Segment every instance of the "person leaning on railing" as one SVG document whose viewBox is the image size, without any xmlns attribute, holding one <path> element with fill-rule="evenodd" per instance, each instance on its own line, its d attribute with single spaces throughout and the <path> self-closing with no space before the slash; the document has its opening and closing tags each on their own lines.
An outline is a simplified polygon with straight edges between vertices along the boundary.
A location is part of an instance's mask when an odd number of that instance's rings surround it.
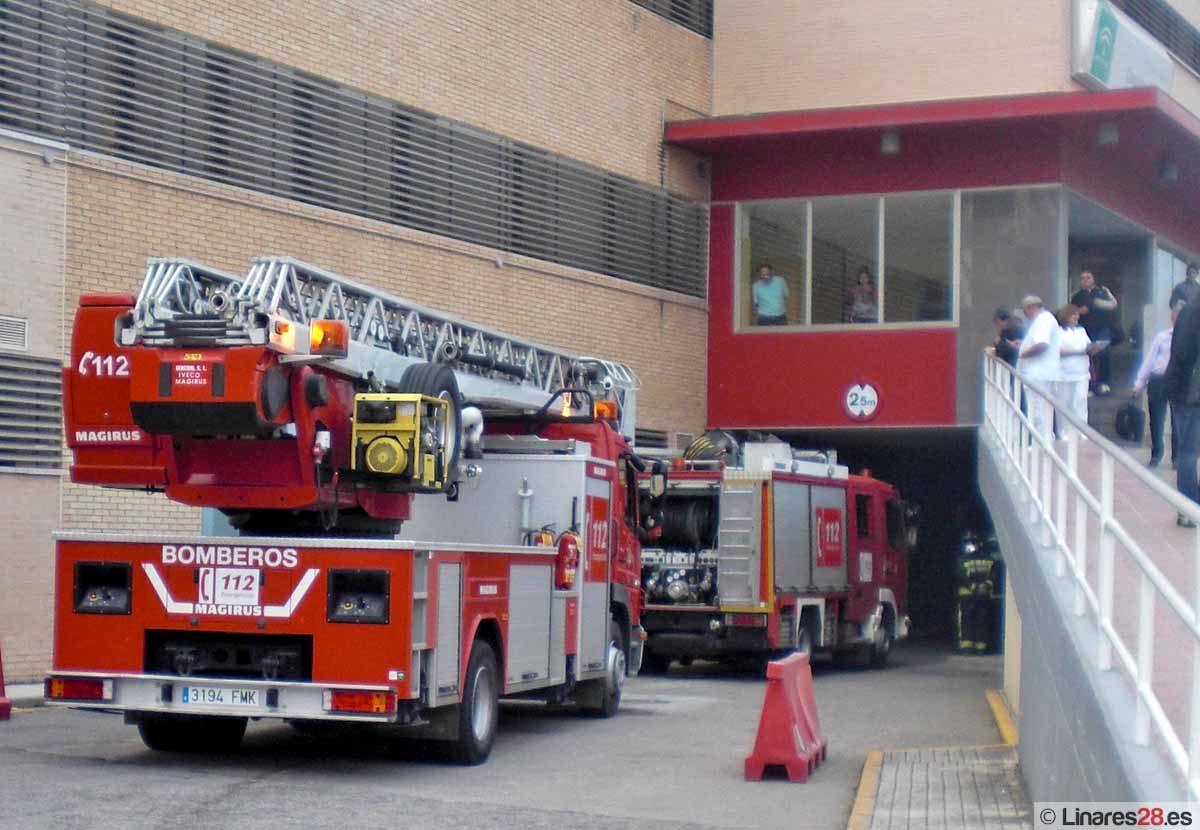
<svg viewBox="0 0 1200 830">
<path fill-rule="evenodd" d="M 1179 300 L 1171 306 L 1171 326 L 1156 334 L 1136 374 L 1133 390 L 1133 400 L 1145 387 L 1148 391 L 1147 398 L 1150 422 L 1151 442 L 1151 457 L 1147 466 L 1156 467 L 1161 461 L 1164 449 L 1164 423 L 1168 408 L 1165 375 L 1170 358 L 1174 328 L 1185 301 Z M 1171 443 L 1172 465 L 1177 467 L 1179 440 L 1176 413 L 1171 407 Z"/>
<path fill-rule="evenodd" d="M 1177 456 L 1177 486 L 1180 493 L 1195 502 L 1200 503 L 1200 484 L 1197 480 L 1197 454 L 1200 443 L 1200 367 L 1197 359 L 1200 354 L 1200 304 L 1186 304 L 1179 314 L 1172 338 L 1169 361 L 1165 373 L 1166 396 L 1175 415 L 1179 441 Z M 1194 528 L 1196 524 L 1181 513 L 1177 517 L 1177 525 Z"/>
<path fill-rule="evenodd" d="M 1049 397 L 1054 395 L 1054 385 L 1059 379 L 1061 330 L 1053 314 L 1046 310 L 1040 297 L 1031 294 L 1024 297 L 1021 304 L 1025 316 L 1029 322 L 1027 330 L 1019 350 L 1017 369 L 1029 384 Z M 1053 411 L 1048 400 L 1041 395 L 1029 395 L 1029 414 L 1033 430 L 1049 439 L 1053 418 Z"/>
</svg>

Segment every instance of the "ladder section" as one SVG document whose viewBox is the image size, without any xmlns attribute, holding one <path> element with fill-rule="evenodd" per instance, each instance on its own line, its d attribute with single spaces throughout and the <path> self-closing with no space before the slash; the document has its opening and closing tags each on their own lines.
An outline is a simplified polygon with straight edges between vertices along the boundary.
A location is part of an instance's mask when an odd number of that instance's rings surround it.
<svg viewBox="0 0 1200 830">
<path fill-rule="evenodd" d="M 513 337 L 430 309 L 288 257 L 255 258 L 246 277 L 235 277 L 185 259 L 151 259 L 133 314 L 119 334 L 121 344 L 171 348 L 267 345 L 276 322 L 288 321 L 306 338 L 309 324 L 318 319 L 345 321 L 351 337 L 348 357 L 323 363 L 329 368 L 362 379 L 370 377 L 386 388 L 395 387 L 407 366 L 420 362 L 446 363 L 455 370 L 461 391 L 467 400 L 484 406 L 539 408 L 554 391 L 567 387 L 588 388 L 596 398 L 615 399 L 621 406 L 621 432 L 632 438 L 636 416 L 636 392 L 641 384 L 629 366 L 599 358 L 579 356 Z"/>
<path fill-rule="evenodd" d="M 757 605 L 760 601 L 762 502 L 762 479 L 723 478 L 721 489 L 718 528 L 718 588 L 721 605 Z"/>
</svg>

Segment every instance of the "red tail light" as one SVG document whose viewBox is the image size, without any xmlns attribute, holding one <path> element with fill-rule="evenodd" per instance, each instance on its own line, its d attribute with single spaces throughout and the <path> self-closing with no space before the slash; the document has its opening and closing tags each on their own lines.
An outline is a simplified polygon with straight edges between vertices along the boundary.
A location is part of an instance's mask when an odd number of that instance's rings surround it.
<svg viewBox="0 0 1200 830">
<path fill-rule="evenodd" d="M 52 700 L 107 701 L 112 699 L 112 680 L 97 678 L 66 678 L 52 677 L 45 680 L 44 692 L 46 698 Z"/>
<path fill-rule="evenodd" d="M 341 690 L 329 690 L 324 692 L 324 707 L 327 711 L 334 712 L 365 714 L 394 714 L 397 709 L 397 699 L 394 692 L 380 692 Z"/>
<path fill-rule="evenodd" d="M 727 624 L 732 626 L 763 627 L 766 625 L 766 615 L 762 614 L 744 613 L 727 614 Z"/>
</svg>

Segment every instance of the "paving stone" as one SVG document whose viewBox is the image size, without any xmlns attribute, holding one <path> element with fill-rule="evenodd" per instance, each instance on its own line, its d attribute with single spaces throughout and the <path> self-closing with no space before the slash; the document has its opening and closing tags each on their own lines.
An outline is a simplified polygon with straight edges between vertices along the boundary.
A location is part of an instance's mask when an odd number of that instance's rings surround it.
<svg viewBox="0 0 1200 830">
<path fill-rule="evenodd" d="M 871 827 L 875 830 L 906 830 L 910 828 L 953 828 L 965 830 L 990 830 L 994 828 L 1027 827 L 1031 807 L 1020 780 L 1016 749 L 1010 745 L 884 752 Z"/>
</svg>

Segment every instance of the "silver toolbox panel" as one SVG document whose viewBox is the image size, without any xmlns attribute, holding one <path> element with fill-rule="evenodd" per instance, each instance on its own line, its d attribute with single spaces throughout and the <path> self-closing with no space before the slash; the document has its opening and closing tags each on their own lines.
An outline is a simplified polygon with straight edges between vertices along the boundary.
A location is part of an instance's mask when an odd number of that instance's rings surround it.
<svg viewBox="0 0 1200 830">
<path fill-rule="evenodd" d="M 437 634 L 434 672 L 434 697 L 441 697 L 458 695 L 459 669 L 461 650 L 461 563 L 439 563 L 438 568 L 437 618 Z"/>
<path fill-rule="evenodd" d="M 773 510 L 774 580 L 777 587 L 784 590 L 801 591 L 812 585 L 812 542 L 810 500 L 811 485 L 803 482 L 776 481 L 773 486 Z"/>
<path fill-rule="evenodd" d="M 718 522 L 718 591 L 720 605 L 753 605 L 759 602 L 761 574 L 762 479 L 733 478 L 728 471 L 722 482 Z"/>
<path fill-rule="evenodd" d="M 570 528 L 573 520 L 581 525 L 583 520 L 585 481 L 589 459 L 583 455 L 494 455 L 476 462 L 482 468 L 477 478 L 462 481 L 457 501 L 451 502 L 441 495 L 417 495 L 410 518 L 403 523 L 402 534 L 405 539 L 435 542 L 440 546 L 523 545 L 526 540 L 521 524 L 522 500 L 519 494 L 524 490 L 530 493 L 530 525 L 534 530 L 550 525 L 555 535 Z"/>
<path fill-rule="evenodd" d="M 509 577 L 509 608 L 506 681 L 509 685 L 526 683 L 547 678 L 549 673 L 549 648 L 551 641 L 551 595 L 552 567 L 540 565 L 511 565 Z"/>
<path fill-rule="evenodd" d="M 811 519 L 812 527 L 810 535 L 813 560 L 813 584 L 819 587 L 841 588 L 847 585 L 847 534 L 854 532 L 853 523 L 847 513 L 847 499 L 846 490 L 838 488 L 819 486 L 812 486 L 811 491 Z M 838 544 L 826 548 L 832 554 L 836 548 L 841 552 L 837 554 L 838 565 L 822 567 L 820 563 L 821 543 L 817 538 L 818 528 L 818 511 L 836 511 L 840 512 Z M 826 516 L 832 516 L 833 512 L 827 512 Z"/>
</svg>

